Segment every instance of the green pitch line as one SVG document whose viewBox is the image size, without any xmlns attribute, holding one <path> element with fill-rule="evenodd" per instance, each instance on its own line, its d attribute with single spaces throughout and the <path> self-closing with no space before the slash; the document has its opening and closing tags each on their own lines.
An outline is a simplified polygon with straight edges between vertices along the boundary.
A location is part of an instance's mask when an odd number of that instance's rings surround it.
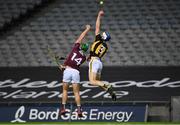
<svg viewBox="0 0 180 125">
<path fill-rule="evenodd" d="M 120 123 L 116 122 L 35 122 L 19 123 L 8 123 L 0 122 L 0 125 L 87 125 L 85 124 L 91 125 L 89 124 L 94 125 L 180 125 L 180 123 L 176 123 L 162 122 L 156 122 L 158 123 L 150 122 L 145 122 L 147 123 L 141 122 L 134 122 L 136 123 L 130 122 L 125 123 L 123 122 L 118 122 Z"/>
</svg>

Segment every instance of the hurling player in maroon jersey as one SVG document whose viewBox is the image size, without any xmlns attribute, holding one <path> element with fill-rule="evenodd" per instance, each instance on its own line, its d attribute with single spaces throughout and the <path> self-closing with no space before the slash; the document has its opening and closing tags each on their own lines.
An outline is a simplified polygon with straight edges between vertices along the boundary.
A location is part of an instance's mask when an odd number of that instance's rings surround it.
<svg viewBox="0 0 180 125">
<path fill-rule="evenodd" d="M 77 112 L 79 117 L 82 117 L 81 100 L 79 92 L 79 83 L 80 81 L 79 68 L 82 63 L 86 61 L 86 57 L 84 53 L 88 50 L 88 44 L 82 43 L 82 41 L 83 39 L 90 29 L 90 25 L 86 25 L 86 29 L 84 30 L 76 41 L 72 50 L 66 59 L 63 66 L 59 67 L 62 68 L 64 67 L 65 69 L 63 73 L 63 86 L 62 103 L 62 107 L 59 114 L 64 115 L 66 112 L 65 106 L 67 101 L 68 96 L 67 94 L 70 82 L 71 83 L 72 83 L 73 90 L 75 98 L 75 101 L 77 105 Z"/>
</svg>

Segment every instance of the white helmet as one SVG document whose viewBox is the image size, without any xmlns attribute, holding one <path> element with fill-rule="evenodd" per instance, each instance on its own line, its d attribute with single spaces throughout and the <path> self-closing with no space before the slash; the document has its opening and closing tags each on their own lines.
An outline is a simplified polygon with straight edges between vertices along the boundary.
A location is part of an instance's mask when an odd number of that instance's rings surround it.
<svg viewBox="0 0 180 125">
<path fill-rule="evenodd" d="M 102 39 L 105 41 L 109 41 L 111 38 L 110 34 L 107 32 L 103 32 L 102 35 Z"/>
</svg>

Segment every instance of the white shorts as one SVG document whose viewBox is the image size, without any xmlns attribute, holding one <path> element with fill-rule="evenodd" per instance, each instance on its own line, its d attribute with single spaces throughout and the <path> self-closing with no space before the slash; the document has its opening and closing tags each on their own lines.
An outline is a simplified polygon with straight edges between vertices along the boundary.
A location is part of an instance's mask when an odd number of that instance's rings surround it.
<svg viewBox="0 0 180 125">
<path fill-rule="evenodd" d="M 80 83 L 80 75 L 78 70 L 71 68 L 66 68 L 63 73 L 63 82 L 68 83 Z"/>
<path fill-rule="evenodd" d="M 97 74 L 101 75 L 101 73 L 103 66 L 101 60 L 97 57 L 98 58 L 93 57 L 93 59 L 92 57 L 89 63 L 89 72 L 97 73 Z"/>
</svg>

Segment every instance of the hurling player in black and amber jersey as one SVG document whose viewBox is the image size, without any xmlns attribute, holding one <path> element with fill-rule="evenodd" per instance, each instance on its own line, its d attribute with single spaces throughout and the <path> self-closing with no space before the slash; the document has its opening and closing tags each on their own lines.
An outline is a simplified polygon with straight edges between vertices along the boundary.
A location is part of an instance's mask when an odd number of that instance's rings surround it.
<svg viewBox="0 0 180 125">
<path fill-rule="evenodd" d="M 101 76 L 101 72 L 103 67 L 101 59 L 107 51 L 108 50 L 107 41 L 109 41 L 111 38 L 109 33 L 107 32 L 102 32 L 104 33 L 100 34 L 100 22 L 101 18 L 104 14 L 104 11 L 102 10 L 100 11 L 99 12 L 96 21 L 95 37 L 95 41 L 93 42 L 91 46 L 90 51 L 89 72 L 89 80 L 92 85 L 96 85 L 101 87 L 102 88 L 106 91 L 109 92 L 113 100 L 116 101 L 116 94 L 113 92 L 111 84 L 106 82 L 106 83 L 100 80 Z"/>
</svg>

